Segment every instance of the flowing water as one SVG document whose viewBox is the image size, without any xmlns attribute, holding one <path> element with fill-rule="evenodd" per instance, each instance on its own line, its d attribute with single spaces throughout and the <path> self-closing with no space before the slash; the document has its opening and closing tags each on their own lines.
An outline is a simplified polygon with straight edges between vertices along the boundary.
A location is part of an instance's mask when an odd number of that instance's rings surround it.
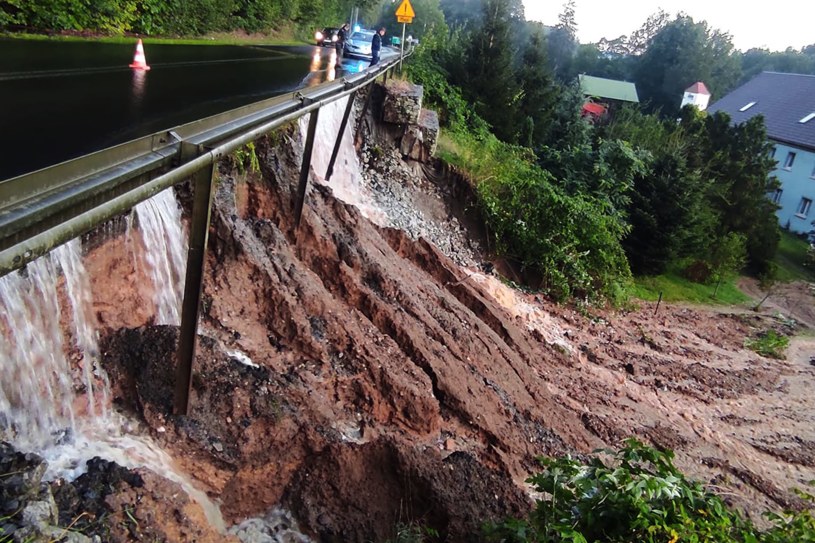
<svg viewBox="0 0 815 543">
<path fill-rule="evenodd" d="M 330 187 L 335 196 L 346 203 L 356 206 L 365 217 L 379 225 L 387 225 L 385 213 L 374 204 L 374 199 L 363 182 L 361 168 L 354 144 L 355 116 L 353 110 L 343 136 L 331 179 L 325 182 L 325 177 L 330 159 L 349 98 L 344 98 L 322 107 L 319 114 L 311 164 L 318 181 Z M 306 135 L 310 114 L 300 118 L 300 133 Z"/>
<path fill-rule="evenodd" d="M 187 244 L 181 219 L 181 209 L 174 196 L 173 190 L 167 189 L 136 206 L 133 211 L 141 234 L 142 246 L 138 248 L 134 242 L 129 244 L 137 264 L 144 267 L 154 286 L 154 301 L 156 309 L 156 324 L 179 325 L 186 262 Z M 131 230 L 134 224 L 131 219 L 128 223 L 128 238 L 132 239 Z"/>
<path fill-rule="evenodd" d="M 110 409 L 110 391 L 106 373 L 101 369 L 90 281 L 83 265 L 80 239 L 74 239 L 19 271 L 0 278 L 0 362 L 3 378 L 0 382 L 0 438 L 10 441 L 20 450 L 38 452 L 48 463 L 47 479 L 62 477 L 72 480 L 84 472 L 86 460 L 99 456 L 129 468 L 145 467 L 178 484 L 201 505 L 211 524 L 223 532 L 224 524 L 218 508 L 177 469 L 169 456 L 138 428 L 137 424 Z M 171 190 L 166 190 L 133 210 L 143 242 L 135 258 L 144 263 L 154 284 L 158 322 L 177 324 L 186 252 L 180 210 Z"/>
</svg>

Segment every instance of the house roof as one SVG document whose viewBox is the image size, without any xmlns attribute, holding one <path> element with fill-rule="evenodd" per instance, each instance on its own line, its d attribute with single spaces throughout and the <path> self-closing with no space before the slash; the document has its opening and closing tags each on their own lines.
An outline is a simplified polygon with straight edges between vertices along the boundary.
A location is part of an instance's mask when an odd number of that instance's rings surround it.
<svg viewBox="0 0 815 543">
<path fill-rule="evenodd" d="M 815 118 L 811 118 L 805 123 L 800 122 L 815 112 L 815 76 L 773 72 L 763 72 L 747 83 L 736 89 L 710 106 L 707 110 L 712 113 L 719 111 L 727 113 L 735 124 L 742 123 L 757 115 L 763 115 L 768 135 L 771 139 L 809 149 L 815 150 Z"/>
<path fill-rule="evenodd" d="M 638 103 L 639 99 L 635 85 L 629 82 L 608 79 L 580 74 L 579 77 L 580 86 L 584 95 L 616 100 Z"/>
<path fill-rule="evenodd" d="M 700 81 L 695 83 L 686 89 L 685 92 L 697 94 L 707 95 L 711 95 L 711 94 L 704 83 Z"/>
<path fill-rule="evenodd" d="M 606 109 L 603 105 L 590 102 L 588 102 L 583 105 L 582 110 L 582 114 L 591 114 L 600 117 L 606 113 Z"/>
</svg>

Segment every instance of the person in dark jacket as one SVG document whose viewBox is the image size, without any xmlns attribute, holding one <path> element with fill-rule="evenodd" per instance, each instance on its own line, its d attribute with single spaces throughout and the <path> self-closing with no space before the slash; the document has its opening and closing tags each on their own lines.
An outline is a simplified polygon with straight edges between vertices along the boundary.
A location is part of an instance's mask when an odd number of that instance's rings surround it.
<svg viewBox="0 0 815 543">
<path fill-rule="evenodd" d="M 372 55 L 371 66 L 372 66 L 378 63 L 380 59 L 380 52 L 382 45 L 382 38 L 385 33 L 385 28 L 381 27 L 373 37 L 372 42 L 371 49 Z"/>
<path fill-rule="evenodd" d="M 344 44 L 347 37 L 348 32 L 349 28 L 349 23 L 344 23 L 340 28 L 337 33 L 337 40 L 335 44 L 337 60 L 341 59 L 343 55 L 344 49 Z"/>
</svg>

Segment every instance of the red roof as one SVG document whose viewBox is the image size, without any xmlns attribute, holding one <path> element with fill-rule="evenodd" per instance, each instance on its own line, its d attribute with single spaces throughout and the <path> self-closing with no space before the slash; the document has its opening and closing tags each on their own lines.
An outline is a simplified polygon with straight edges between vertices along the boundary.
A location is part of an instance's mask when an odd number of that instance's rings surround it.
<svg viewBox="0 0 815 543">
<path fill-rule="evenodd" d="M 595 103 L 589 102 L 583 105 L 582 110 L 582 116 L 589 114 L 599 117 L 606 113 L 606 109 L 603 105 Z"/>
<path fill-rule="evenodd" d="M 684 91 L 690 93 L 707 95 L 711 95 L 711 94 L 703 82 L 696 82 Z"/>
</svg>

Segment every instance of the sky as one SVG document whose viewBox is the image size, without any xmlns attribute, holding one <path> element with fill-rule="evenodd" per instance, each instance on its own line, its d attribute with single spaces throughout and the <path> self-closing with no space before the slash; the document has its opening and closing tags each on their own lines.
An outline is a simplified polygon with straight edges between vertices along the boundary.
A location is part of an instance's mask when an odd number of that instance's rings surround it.
<svg viewBox="0 0 815 543">
<path fill-rule="evenodd" d="M 697 21 L 706 20 L 710 27 L 730 33 L 734 46 L 743 51 L 753 47 L 763 47 L 772 50 L 783 50 L 790 46 L 796 49 L 815 43 L 815 0 L 776 0 L 772 2 L 751 2 L 727 0 L 575 0 L 575 16 L 578 28 L 578 38 L 581 43 L 593 43 L 604 37 L 611 39 L 630 33 L 640 27 L 650 15 L 656 12 L 660 7 L 673 16 L 681 10 Z M 523 0 L 527 20 L 540 21 L 547 25 L 556 25 L 565 0 Z"/>
</svg>

